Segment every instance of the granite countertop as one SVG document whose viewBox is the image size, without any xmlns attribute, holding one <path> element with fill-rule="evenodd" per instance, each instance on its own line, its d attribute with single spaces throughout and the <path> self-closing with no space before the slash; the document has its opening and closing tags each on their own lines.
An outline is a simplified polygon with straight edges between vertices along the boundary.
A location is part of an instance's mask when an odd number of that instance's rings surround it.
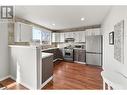
<svg viewBox="0 0 127 95">
<path fill-rule="evenodd" d="M 42 58 L 45 58 L 53 55 L 53 53 L 48 53 L 42 52 Z"/>
<path fill-rule="evenodd" d="M 58 47 L 53 47 L 55 48 L 50 48 L 40 50 L 42 51 L 42 52 L 47 50 L 58 49 Z"/>
</svg>

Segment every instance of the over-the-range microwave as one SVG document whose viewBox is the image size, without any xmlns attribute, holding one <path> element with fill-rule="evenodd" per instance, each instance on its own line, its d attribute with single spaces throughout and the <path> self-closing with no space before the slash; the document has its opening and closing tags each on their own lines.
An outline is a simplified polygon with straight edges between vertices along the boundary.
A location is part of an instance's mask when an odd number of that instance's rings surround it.
<svg viewBox="0 0 127 95">
<path fill-rule="evenodd" d="M 81 44 L 82 45 L 75 45 L 74 48 L 83 49 L 85 49 L 85 45 Z"/>
</svg>

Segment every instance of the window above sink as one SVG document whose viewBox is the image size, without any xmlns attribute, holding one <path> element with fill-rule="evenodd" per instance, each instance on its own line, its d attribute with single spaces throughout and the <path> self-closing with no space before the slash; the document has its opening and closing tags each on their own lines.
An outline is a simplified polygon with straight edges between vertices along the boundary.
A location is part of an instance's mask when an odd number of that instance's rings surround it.
<svg viewBox="0 0 127 95">
<path fill-rule="evenodd" d="M 32 41 L 37 43 L 44 44 L 50 44 L 51 42 L 51 33 L 52 32 L 48 31 L 34 27 L 33 26 L 32 33 Z"/>
</svg>

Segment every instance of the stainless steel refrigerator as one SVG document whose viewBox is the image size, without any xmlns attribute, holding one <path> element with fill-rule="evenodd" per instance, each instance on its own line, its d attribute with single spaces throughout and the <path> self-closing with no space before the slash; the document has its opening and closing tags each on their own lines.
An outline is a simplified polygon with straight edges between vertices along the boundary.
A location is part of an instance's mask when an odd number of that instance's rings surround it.
<svg viewBox="0 0 127 95">
<path fill-rule="evenodd" d="M 87 36 L 86 39 L 86 64 L 88 64 L 93 65 L 102 66 L 102 36 L 100 35 L 96 35 L 98 36 Z"/>
</svg>

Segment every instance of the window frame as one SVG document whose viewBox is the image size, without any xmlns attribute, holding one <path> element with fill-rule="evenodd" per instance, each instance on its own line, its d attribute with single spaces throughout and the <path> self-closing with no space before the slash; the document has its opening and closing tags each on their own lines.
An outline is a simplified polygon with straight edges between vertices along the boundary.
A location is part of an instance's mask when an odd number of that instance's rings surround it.
<svg viewBox="0 0 127 95">
<path fill-rule="evenodd" d="M 33 27 L 32 30 L 32 41 L 35 42 L 39 40 L 37 39 L 33 39 L 33 29 L 40 30 L 41 32 L 41 39 L 39 41 L 41 45 L 51 45 L 51 40 L 52 32 L 48 30 L 44 29 L 36 28 L 38 27 Z M 49 37 L 48 40 L 43 40 L 43 32 L 45 35 L 46 32 L 49 33 Z M 47 41 L 47 44 L 42 43 L 42 41 L 46 41 L 45 42 Z"/>
</svg>

